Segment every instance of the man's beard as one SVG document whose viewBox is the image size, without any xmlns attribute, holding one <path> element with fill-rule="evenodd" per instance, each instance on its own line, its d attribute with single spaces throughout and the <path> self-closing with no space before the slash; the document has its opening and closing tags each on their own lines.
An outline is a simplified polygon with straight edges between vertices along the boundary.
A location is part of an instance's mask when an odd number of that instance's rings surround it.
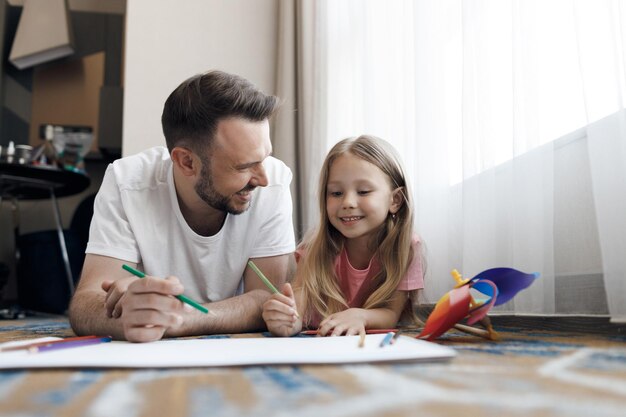
<svg viewBox="0 0 626 417">
<path fill-rule="evenodd" d="M 202 200 L 214 209 L 227 212 L 227 213 L 236 215 L 245 212 L 249 207 L 249 205 L 242 209 L 237 209 L 230 204 L 230 197 L 222 195 L 215 190 L 210 170 L 209 161 L 204 159 L 199 181 L 195 184 L 195 191 Z M 251 190 L 255 188 L 247 186 L 244 190 Z"/>
</svg>

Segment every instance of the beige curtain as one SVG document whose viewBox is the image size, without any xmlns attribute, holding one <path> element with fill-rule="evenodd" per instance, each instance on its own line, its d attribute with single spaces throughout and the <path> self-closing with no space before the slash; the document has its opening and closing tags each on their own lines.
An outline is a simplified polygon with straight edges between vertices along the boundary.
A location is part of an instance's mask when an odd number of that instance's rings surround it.
<svg viewBox="0 0 626 417">
<path fill-rule="evenodd" d="M 323 33 L 323 19 L 318 19 L 320 8 L 317 2 L 298 0 L 280 0 L 279 5 L 279 21 L 277 79 L 277 94 L 283 101 L 282 107 L 274 120 L 273 133 L 275 154 L 293 169 L 294 179 L 292 186 L 292 192 L 294 203 L 294 224 L 298 240 L 317 217 L 316 206 L 313 202 L 317 201 L 317 173 L 326 151 L 324 138 L 325 112 L 320 110 L 326 96 L 323 66 L 324 56 L 319 46 L 318 37 Z M 316 173 L 311 175 L 305 173 Z"/>
</svg>

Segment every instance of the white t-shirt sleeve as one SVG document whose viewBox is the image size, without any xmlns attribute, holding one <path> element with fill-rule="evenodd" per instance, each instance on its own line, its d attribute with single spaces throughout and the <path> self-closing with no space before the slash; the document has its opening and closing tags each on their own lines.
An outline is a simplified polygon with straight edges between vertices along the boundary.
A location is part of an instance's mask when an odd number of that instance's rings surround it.
<svg viewBox="0 0 626 417">
<path fill-rule="evenodd" d="M 275 256 L 291 253 L 295 251 L 295 241 L 292 216 L 293 208 L 290 187 L 292 176 L 291 171 L 285 165 L 282 174 L 284 179 L 277 184 L 269 186 L 273 189 L 268 191 L 265 201 L 259 203 L 265 205 L 263 210 L 267 215 L 262 217 L 265 219 L 259 229 L 259 233 L 255 237 L 255 243 L 250 255 L 251 258 Z"/>
<path fill-rule="evenodd" d="M 89 241 L 87 246 L 86 253 L 101 255 L 119 259 L 138 264 L 141 260 L 139 251 L 135 237 L 125 212 L 113 165 L 109 165 L 107 169 L 101 186 L 94 203 L 94 212 L 90 228 Z"/>
</svg>

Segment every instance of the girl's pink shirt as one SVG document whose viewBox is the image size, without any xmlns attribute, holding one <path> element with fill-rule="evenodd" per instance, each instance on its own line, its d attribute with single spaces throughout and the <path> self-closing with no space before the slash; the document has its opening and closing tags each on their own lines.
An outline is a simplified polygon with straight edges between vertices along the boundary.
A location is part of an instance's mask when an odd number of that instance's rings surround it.
<svg viewBox="0 0 626 417">
<path fill-rule="evenodd" d="M 381 269 L 380 263 L 376 256 L 372 257 L 367 268 L 362 270 L 356 269 L 350 264 L 345 247 L 335 261 L 335 273 L 339 280 L 339 285 L 344 291 L 349 306 L 355 308 L 361 307 L 361 305 L 354 305 L 363 303 L 369 294 L 359 294 L 361 288 L 368 278 L 374 277 Z M 419 255 L 421 252 L 420 247 L 421 243 L 418 237 L 415 236 L 412 241 L 413 251 L 414 255 L 406 274 L 399 283 L 397 290 L 404 291 L 410 291 L 424 288 L 423 268 L 421 258 Z M 304 256 L 306 256 L 306 252 L 302 247 L 298 247 L 295 254 L 297 263 Z M 360 300 L 356 300 L 358 294 L 359 296 Z M 311 325 L 317 325 L 317 323 L 311 323 Z"/>
<path fill-rule="evenodd" d="M 368 267 L 362 270 L 355 269 L 350 263 L 345 248 L 335 261 L 335 270 L 340 282 L 340 287 L 349 289 L 349 294 L 345 294 L 349 305 L 352 306 L 353 302 L 361 287 L 368 277 L 372 277 L 380 271 L 381 267 L 377 257 L 372 258 Z M 409 291 L 424 288 L 424 284 L 423 269 L 420 255 L 420 240 L 415 236 L 412 242 L 414 256 L 406 274 L 399 283 L 397 290 L 404 291 Z"/>
</svg>

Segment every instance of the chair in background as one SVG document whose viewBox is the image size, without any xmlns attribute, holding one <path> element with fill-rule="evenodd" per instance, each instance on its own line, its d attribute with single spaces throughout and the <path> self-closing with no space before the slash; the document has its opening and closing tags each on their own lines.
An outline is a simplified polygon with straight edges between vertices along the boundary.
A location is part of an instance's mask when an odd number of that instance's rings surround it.
<svg viewBox="0 0 626 417">
<path fill-rule="evenodd" d="M 72 294 L 66 274 L 58 235 L 56 230 L 45 230 L 16 236 L 16 247 L 18 252 L 17 271 L 17 279 L 18 301 L 21 308 L 28 310 L 57 314 L 62 314 L 66 312 Z M 94 193 L 85 198 L 77 207 L 72 218 L 69 229 L 64 230 L 64 233 L 73 282 L 78 283 L 84 260 L 95 196 Z"/>
</svg>

